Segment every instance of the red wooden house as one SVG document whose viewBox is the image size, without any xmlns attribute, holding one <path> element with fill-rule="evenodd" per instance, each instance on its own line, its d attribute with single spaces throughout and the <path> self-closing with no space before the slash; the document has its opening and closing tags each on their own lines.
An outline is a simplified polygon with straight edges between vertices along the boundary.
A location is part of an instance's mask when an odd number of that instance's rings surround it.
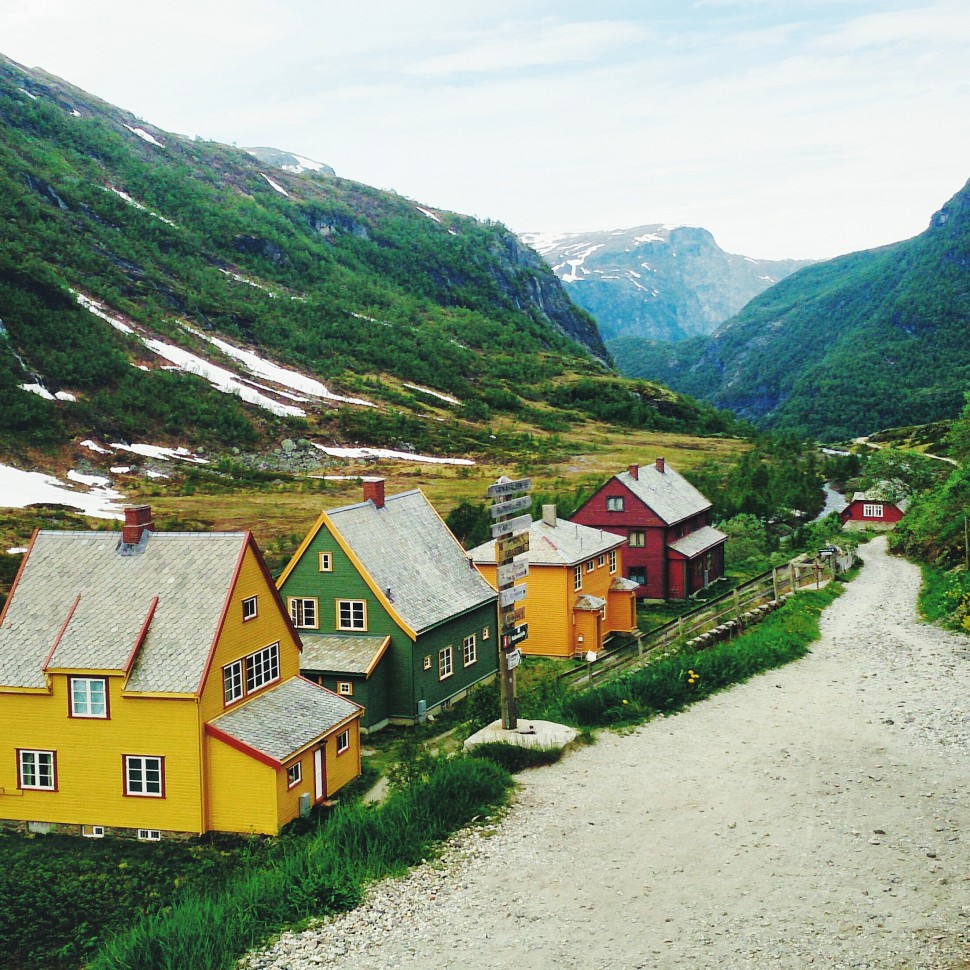
<svg viewBox="0 0 970 970">
<path fill-rule="evenodd" d="M 886 492 L 878 487 L 869 491 L 856 491 L 847 506 L 839 513 L 843 527 L 849 530 L 865 530 L 870 529 L 880 531 L 892 529 L 902 517 L 906 509 L 907 499 L 892 500 Z"/>
<path fill-rule="evenodd" d="M 627 538 L 623 559 L 626 577 L 638 583 L 637 598 L 664 599 L 685 599 L 724 575 L 724 546 L 727 536 L 709 524 L 712 505 L 704 496 L 660 458 L 652 466 L 631 465 L 627 471 L 614 476 L 577 510 L 571 519 L 584 525 L 609 531 Z"/>
</svg>

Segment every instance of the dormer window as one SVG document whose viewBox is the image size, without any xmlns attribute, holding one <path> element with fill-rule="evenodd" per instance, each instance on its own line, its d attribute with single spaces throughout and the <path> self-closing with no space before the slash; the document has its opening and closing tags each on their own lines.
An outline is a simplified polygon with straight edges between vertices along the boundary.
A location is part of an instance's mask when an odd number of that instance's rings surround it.
<svg viewBox="0 0 970 970">
<path fill-rule="evenodd" d="M 92 678 L 70 677 L 69 682 L 70 716 L 76 718 L 108 719 L 108 702 L 107 681 L 103 678 Z"/>
</svg>

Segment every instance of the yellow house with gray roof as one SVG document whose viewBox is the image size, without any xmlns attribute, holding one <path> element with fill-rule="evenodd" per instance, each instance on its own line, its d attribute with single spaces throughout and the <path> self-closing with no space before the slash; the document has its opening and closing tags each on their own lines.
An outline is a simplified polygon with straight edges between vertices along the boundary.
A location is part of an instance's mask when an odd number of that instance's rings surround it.
<svg viewBox="0 0 970 970">
<path fill-rule="evenodd" d="M 300 644 L 251 533 L 155 533 L 147 505 L 127 510 L 123 532 L 36 532 L 0 618 L 0 825 L 34 831 L 60 831 L 95 837 L 111 834 L 154 840 L 168 835 L 199 835 L 209 831 L 273 834 L 302 810 L 323 801 L 359 773 L 359 706 L 299 677 Z"/>
</svg>

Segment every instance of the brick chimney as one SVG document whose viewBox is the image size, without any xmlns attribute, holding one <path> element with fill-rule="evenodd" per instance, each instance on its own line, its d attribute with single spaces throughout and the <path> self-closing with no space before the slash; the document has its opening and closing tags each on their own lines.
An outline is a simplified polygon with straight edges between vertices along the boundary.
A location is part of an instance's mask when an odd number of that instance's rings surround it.
<svg viewBox="0 0 970 970">
<path fill-rule="evenodd" d="M 363 493 L 364 501 L 371 500 L 377 509 L 383 508 L 385 504 L 385 480 L 382 478 L 363 482 Z"/>
<path fill-rule="evenodd" d="M 629 474 L 634 480 L 638 480 L 638 476 L 639 466 L 636 464 L 631 464 L 629 467 Z"/>
<path fill-rule="evenodd" d="M 657 457 L 655 461 L 655 465 L 656 469 L 659 473 L 664 474 L 665 472 L 665 461 L 663 457 Z"/>
<path fill-rule="evenodd" d="M 144 532 L 154 531 L 154 524 L 150 505 L 124 507 L 125 520 L 122 532 L 122 543 L 130 545 L 137 545 L 140 541 Z"/>
</svg>

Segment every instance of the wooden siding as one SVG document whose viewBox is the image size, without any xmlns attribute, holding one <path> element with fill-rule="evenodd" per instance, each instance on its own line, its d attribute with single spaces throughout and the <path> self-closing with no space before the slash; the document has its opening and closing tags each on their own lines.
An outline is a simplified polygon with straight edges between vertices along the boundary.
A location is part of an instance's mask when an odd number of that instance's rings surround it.
<svg viewBox="0 0 970 970">
<path fill-rule="evenodd" d="M 282 823 L 277 804 L 278 775 L 282 774 L 285 789 L 285 771 L 279 771 L 226 744 L 215 737 L 207 736 L 206 741 L 207 765 L 209 781 L 209 828 L 215 831 L 248 834 L 277 834 Z M 312 773 L 310 779 L 312 791 Z"/>
<path fill-rule="evenodd" d="M 0 693 L 0 735 L 5 743 L 0 753 L 0 818 L 198 833 L 203 832 L 199 723 L 195 698 L 153 698 L 123 696 L 121 676 L 107 677 L 110 718 L 73 718 L 68 715 L 68 676 L 52 676 L 52 694 Z M 124 795 L 123 755 L 158 756 L 164 758 L 164 798 Z M 56 751 L 57 791 L 18 790 L 17 748 Z"/>
</svg>

